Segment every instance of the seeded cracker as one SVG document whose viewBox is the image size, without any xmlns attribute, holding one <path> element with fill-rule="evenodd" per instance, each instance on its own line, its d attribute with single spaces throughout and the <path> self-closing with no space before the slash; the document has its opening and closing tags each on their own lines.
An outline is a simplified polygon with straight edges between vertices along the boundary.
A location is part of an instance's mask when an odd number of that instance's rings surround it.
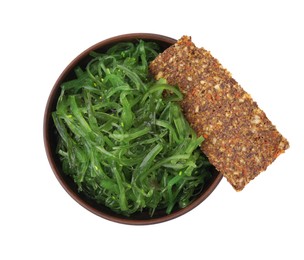
<svg viewBox="0 0 304 260">
<path fill-rule="evenodd" d="M 167 49 L 150 64 L 150 70 L 156 79 L 165 78 L 169 84 L 178 86 L 184 96 L 181 106 L 185 116 L 198 135 L 205 138 L 201 148 L 218 171 L 222 173 L 238 192 L 261 172 L 265 170 L 275 159 L 289 147 L 288 141 L 279 133 L 265 114 L 252 99 L 250 95 L 233 79 L 231 75 L 209 52 L 202 48 L 197 48 L 192 42 L 190 37 L 183 36 L 178 42 Z"/>
</svg>

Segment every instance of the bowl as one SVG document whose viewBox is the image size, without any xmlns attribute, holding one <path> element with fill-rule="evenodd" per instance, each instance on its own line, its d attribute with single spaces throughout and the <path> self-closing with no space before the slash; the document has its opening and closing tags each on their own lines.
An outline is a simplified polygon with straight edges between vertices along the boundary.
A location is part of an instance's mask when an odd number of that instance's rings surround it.
<svg viewBox="0 0 304 260">
<path fill-rule="evenodd" d="M 77 56 L 63 71 L 55 83 L 50 93 L 45 109 L 43 127 L 43 135 L 46 154 L 50 165 L 56 177 L 61 185 L 72 198 L 82 206 L 91 212 L 105 219 L 118 223 L 134 225 L 143 225 L 159 223 L 174 219 L 192 210 L 206 199 L 213 191 L 221 180 L 223 176 L 212 167 L 212 177 L 204 188 L 193 202 L 184 208 L 180 209 L 176 208 L 169 215 L 163 210 L 156 210 L 152 218 L 147 212 L 141 212 L 133 214 L 130 218 L 116 213 L 105 206 L 98 204 L 94 201 L 86 197 L 82 194 L 78 192 L 76 185 L 71 178 L 67 177 L 63 172 L 59 157 L 56 152 L 57 138 L 56 129 L 53 122 L 51 114 L 55 110 L 57 101 L 61 90 L 60 85 L 64 82 L 75 78 L 74 68 L 79 65 L 84 67 L 91 59 L 89 55 L 90 51 L 104 52 L 110 47 L 117 43 L 127 41 L 135 42 L 139 39 L 157 42 L 163 51 L 164 50 L 176 42 L 176 40 L 166 36 L 156 34 L 144 33 L 134 33 L 130 34 L 125 34 L 106 39 L 90 47 Z"/>
</svg>

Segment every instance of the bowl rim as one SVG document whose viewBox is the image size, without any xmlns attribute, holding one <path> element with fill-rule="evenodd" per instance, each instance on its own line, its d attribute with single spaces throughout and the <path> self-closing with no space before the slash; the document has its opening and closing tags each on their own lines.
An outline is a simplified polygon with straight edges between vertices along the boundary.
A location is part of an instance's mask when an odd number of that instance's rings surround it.
<svg viewBox="0 0 304 260">
<path fill-rule="evenodd" d="M 43 122 L 43 137 L 44 145 L 48 161 L 54 174 L 61 185 L 64 189 L 76 202 L 89 211 L 100 217 L 116 223 L 134 225 L 144 225 L 162 223 L 179 217 L 192 210 L 204 201 L 215 189 L 222 179 L 222 174 L 218 173 L 218 174 L 213 181 L 206 189 L 202 195 L 201 195 L 186 207 L 164 216 L 147 219 L 129 219 L 110 215 L 95 208 L 82 198 L 68 185 L 63 177 L 60 173 L 60 170 L 55 161 L 52 155 L 52 149 L 49 140 L 49 133 L 48 129 L 51 116 L 51 109 L 56 93 L 60 87 L 60 84 L 65 77 L 74 69 L 76 64 L 86 57 L 92 51 L 97 49 L 106 48 L 116 43 L 123 41 L 127 41 L 139 39 L 163 42 L 164 43 L 170 45 L 174 44 L 177 40 L 170 37 L 159 34 L 149 33 L 131 33 L 127 34 L 124 34 L 111 37 L 103 40 L 90 46 L 75 57 L 65 68 L 61 73 L 55 82 L 49 94 L 45 108 Z"/>
</svg>

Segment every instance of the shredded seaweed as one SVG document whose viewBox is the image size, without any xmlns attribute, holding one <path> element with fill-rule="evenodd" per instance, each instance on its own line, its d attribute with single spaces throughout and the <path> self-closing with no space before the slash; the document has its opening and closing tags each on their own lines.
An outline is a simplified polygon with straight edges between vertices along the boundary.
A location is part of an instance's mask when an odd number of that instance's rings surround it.
<svg viewBox="0 0 304 260">
<path fill-rule="evenodd" d="M 209 162 L 201 152 L 199 147 L 203 141 L 203 137 L 198 137 L 185 119 L 178 102 L 182 100 L 182 95 L 176 87 L 168 85 L 166 81 L 162 79 L 156 82 L 148 73 L 148 64 L 160 53 L 157 43 L 140 41 L 133 43 L 129 42 L 117 44 L 104 53 L 91 52 L 92 59 L 85 68 L 77 67 L 75 71 L 76 78 L 62 84 L 62 88 L 56 109 L 52 114 L 58 134 L 58 153 L 61 159 L 63 172 L 71 177 L 77 185 L 79 191 L 99 203 L 105 205 L 115 212 L 128 216 L 136 212 L 147 210 L 152 217 L 156 209 L 163 209 L 169 214 L 173 209 L 186 207 L 202 189 L 210 174 L 208 170 Z"/>
</svg>

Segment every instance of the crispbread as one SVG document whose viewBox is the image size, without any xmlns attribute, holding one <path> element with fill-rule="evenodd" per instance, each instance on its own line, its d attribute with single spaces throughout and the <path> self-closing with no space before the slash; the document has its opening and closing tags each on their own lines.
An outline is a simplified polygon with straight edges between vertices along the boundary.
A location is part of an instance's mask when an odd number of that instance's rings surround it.
<svg viewBox="0 0 304 260">
<path fill-rule="evenodd" d="M 230 73 L 207 51 L 203 48 L 197 48 L 192 42 L 190 37 L 184 36 L 161 54 L 150 64 L 150 70 L 156 79 L 165 78 L 169 84 L 178 86 L 184 96 L 181 106 L 185 116 L 198 135 L 202 136 L 206 139 L 202 144 L 201 149 L 207 156 L 209 160 L 227 179 L 238 192 L 261 172 L 265 170 L 275 159 L 289 147 L 288 141 L 282 136 L 253 99 L 232 77 Z"/>
</svg>

